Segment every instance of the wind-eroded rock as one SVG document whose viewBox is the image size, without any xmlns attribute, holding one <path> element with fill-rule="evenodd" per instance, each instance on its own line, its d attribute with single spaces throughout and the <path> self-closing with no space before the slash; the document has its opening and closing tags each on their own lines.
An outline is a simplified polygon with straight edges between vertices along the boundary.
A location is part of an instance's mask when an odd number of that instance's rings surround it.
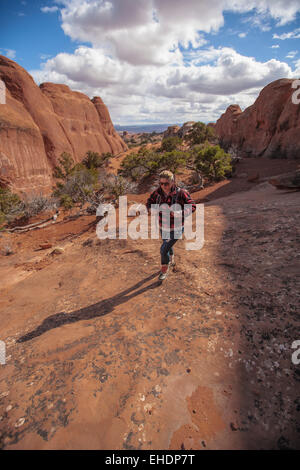
<svg viewBox="0 0 300 470">
<path fill-rule="evenodd" d="M 228 107 L 226 111 L 217 122 L 215 128 L 217 134 L 220 138 L 223 145 L 227 147 L 234 146 L 238 149 L 242 156 L 263 156 L 279 158 L 299 158 L 300 154 L 300 142 L 299 138 L 300 126 L 300 105 L 294 104 L 292 100 L 292 96 L 295 91 L 292 87 L 293 80 L 287 79 L 280 79 L 269 84 L 262 90 L 254 104 L 246 109 L 243 113 L 238 105 L 232 105 Z"/>
<path fill-rule="evenodd" d="M 117 154 L 128 148 L 121 138 L 115 131 L 107 109 L 101 99 L 97 97 L 92 100 L 82 93 L 71 91 L 68 86 L 49 83 L 45 83 L 38 87 L 30 75 L 20 66 L 4 56 L 0 56 L 0 79 L 5 83 L 6 91 L 6 104 L 0 105 L 0 181 L 2 185 L 9 184 L 17 191 L 25 193 L 41 191 L 45 192 L 50 191 L 52 184 L 52 171 L 57 159 L 64 151 L 70 153 L 76 163 L 81 161 L 88 150 L 101 153 L 106 152 Z"/>
</svg>

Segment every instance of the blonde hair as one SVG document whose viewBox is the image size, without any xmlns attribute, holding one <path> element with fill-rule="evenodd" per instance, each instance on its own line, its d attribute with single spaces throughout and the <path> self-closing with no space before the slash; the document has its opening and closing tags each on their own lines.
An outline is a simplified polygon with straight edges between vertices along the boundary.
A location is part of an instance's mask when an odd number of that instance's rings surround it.
<svg viewBox="0 0 300 470">
<path fill-rule="evenodd" d="M 164 170 L 160 172 L 159 177 L 160 178 L 165 178 L 171 181 L 174 181 L 174 175 L 171 171 L 167 170 Z"/>
</svg>

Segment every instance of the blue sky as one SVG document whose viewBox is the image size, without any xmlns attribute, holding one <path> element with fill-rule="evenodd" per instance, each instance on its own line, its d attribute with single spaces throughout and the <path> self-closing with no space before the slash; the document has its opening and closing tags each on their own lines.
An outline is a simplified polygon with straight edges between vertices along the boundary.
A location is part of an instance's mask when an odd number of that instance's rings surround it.
<svg viewBox="0 0 300 470">
<path fill-rule="evenodd" d="M 41 8 L 47 5 L 47 2 L 38 0 L 1 0 L 1 36 L 0 49 L 3 55 L 7 55 L 7 50 L 13 51 L 11 58 L 28 70 L 39 68 L 43 60 L 41 57 L 52 57 L 62 51 L 71 53 L 75 50 L 77 41 L 73 41 L 62 31 L 59 11 L 47 14 L 42 12 Z"/>
<path fill-rule="evenodd" d="M 225 0 L 205 2 L 200 0 L 125 0 L 95 1 L 63 0 L 59 2 L 34 0 L 1 0 L 1 30 L 0 53 L 14 60 L 32 74 L 37 83 L 48 81 L 68 84 L 71 88 L 87 93 L 91 98 L 97 94 L 104 99 L 116 124 L 150 123 L 194 120 L 213 121 L 233 102 L 237 102 L 243 108 L 253 103 L 261 88 L 271 81 L 282 77 L 295 78 L 300 76 L 300 2 L 296 0 L 236 0 L 232 2 Z"/>
</svg>

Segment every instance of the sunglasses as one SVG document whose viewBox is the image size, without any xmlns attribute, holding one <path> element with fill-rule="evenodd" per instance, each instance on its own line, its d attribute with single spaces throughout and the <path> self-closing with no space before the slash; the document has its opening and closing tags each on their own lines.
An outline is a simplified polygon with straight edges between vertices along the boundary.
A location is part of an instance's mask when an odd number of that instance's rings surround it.
<svg viewBox="0 0 300 470">
<path fill-rule="evenodd" d="M 171 184 L 168 182 L 160 182 L 160 185 L 163 186 L 168 186 Z"/>
</svg>

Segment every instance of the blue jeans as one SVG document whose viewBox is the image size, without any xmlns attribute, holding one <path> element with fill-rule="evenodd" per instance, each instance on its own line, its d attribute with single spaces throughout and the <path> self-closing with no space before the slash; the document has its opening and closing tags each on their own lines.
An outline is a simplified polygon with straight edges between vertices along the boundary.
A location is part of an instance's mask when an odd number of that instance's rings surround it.
<svg viewBox="0 0 300 470">
<path fill-rule="evenodd" d="M 184 230 L 184 226 L 183 228 L 182 226 L 180 230 L 176 232 L 177 236 L 175 239 L 175 235 L 174 230 L 169 233 L 171 234 L 167 235 L 162 233 L 162 229 L 160 227 L 160 234 L 163 240 L 163 242 L 160 249 L 161 259 L 161 265 L 165 265 L 169 264 L 170 260 L 170 256 L 174 254 L 173 247 L 179 238 L 180 234 L 182 234 Z"/>
</svg>

